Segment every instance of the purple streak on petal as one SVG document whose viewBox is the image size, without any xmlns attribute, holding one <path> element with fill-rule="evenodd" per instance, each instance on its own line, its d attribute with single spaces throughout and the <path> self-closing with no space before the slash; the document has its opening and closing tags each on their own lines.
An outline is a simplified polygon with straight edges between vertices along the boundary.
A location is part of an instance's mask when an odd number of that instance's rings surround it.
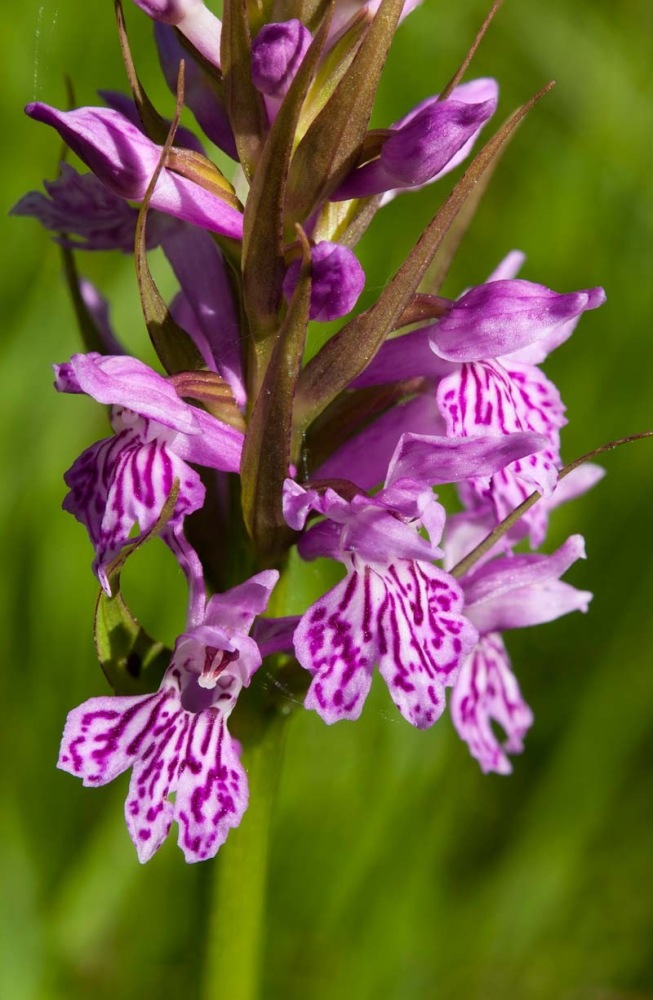
<svg viewBox="0 0 653 1000">
<path fill-rule="evenodd" d="M 62 739 L 58 767 L 82 779 L 85 786 L 90 787 L 106 784 L 133 764 L 146 748 L 171 731 L 176 730 L 180 714 L 178 691 L 172 682 L 165 682 L 156 694 L 133 697 L 108 696 L 92 698 L 69 713 Z"/>
<path fill-rule="evenodd" d="M 179 282 L 186 301 L 192 310 L 195 321 L 193 326 L 200 331 L 202 343 L 209 349 L 211 360 L 210 367 L 227 380 L 239 405 L 244 405 L 246 398 L 242 368 L 239 322 L 225 263 L 220 251 L 209 234 L 194 227 L 184 226 L 163 235 L 162 246 Z"/>
<path fill-rule="evenodd" d="M 515 460 L 541 450 L 547 443 L 546 436 L 534 433 L 512 433 L 501 436 L 448 437 L 406 433 L 400 440 L 388 469 L 387 484 L 406 478 L 433 485 L 457 482 L 476 476 L 490 476 Z"/>
<path fill-rule="evenodd" d="M 252 43 L 252 79 L 255 87 L 266 96 L 279 98 L 285 96 L 310 45 L 312 37 L 310 32 L 297 18 L 288 21 L 264 24 Z"/>
<path fill-rule="evenodd" d="M 581 535 L 572 535 L 553 555 L 513 555 L 486 563 L 463 580 L 466 599 L 466 613 L 482 633 L 493 632 L 545 623 L 576 610 L 586 611 L 592 595 L 561 582 L 559 578 L 577 559 L 585 557 L 584 542 Z"/>
<path fill-rule="evenodd" d="M 432 328 L 430 325 L 386 341 L 364 370 L 351 384 L 351 388 L 361 388 L 421 377 L 432 379 L 437 379 L 449 373 L 452 369 L 451 363 L 438 358 L 431 349 L 429 340 Z"/>
<path fill-rule="evenodd" d="M 434 724 L 443 712 L 445 704 L 444 689 L 455 682 L 462 660 L 471 650 L 479 637 L 475 628 L 461 613 L 463 602 L 462 591 L 456 581 L 443 571 L 427 563 L 398 560 L 389 567 L 383 577 L 386 588 L 386 601 L 382 609 L 379 634 L 377 641 L 379 669 L 401 714 L 416 728 L 427 728 Z"/>
<path fill-rule="evenodd" d="M 557 483 L 557 466 L 559 462 L 559 428 L 565 424 L 564 409 L 555 386 L 535 367 L 512 364 L 509 372 L 497 360 L 462 365 L 439 383 L 436 395 L 439 408 L 447 423 L 447 433 L 452 436 L 476 436 L 530 431 L 545 434 L 549 447 L 513 464 L 508 468 L 516 477 L 548 495 Z M 479 482 L 476 486 L 486 494 L 488 483 Z"/>
<path fill-rule="evenodd" d="M 137 128 L 142 131 L 143 127 L 136 105 L 130 96 L 121 92 L 101 89 L 98 93 L 108 107 L 120 113 Z M 205 150 L 200 140 L 189 129 L 179 124 L 175 133 L 174 146 L 178 148 L 187 149 L 205 155 Z M 165 124 L 169 127 L 171 123 L 170 120 L 165 120 Z"/>
<path fill-rule="evenodd" d="M 54 127 L 71 148 L 112 191 L 126 199 L 143 201 L 150 179 L 158 166 L 162 150 L 122 115 L 111 109 L 87 107 L 64 113 L 37 101 L 26 106 L 26 113 L 31 117 Z M 214 232 L 237 239 L 242 239 L 242 214 L 219 197 L 173 171 L 163 167 L 150 201 L 151 207 Z"/>
<path fill-rule="evenodd" d="M 96 552 L 93 567 L 105 591 L 111 593 L 105 569 L 127 541 L 135 523 L 142 532 L 147 532 L 157 522 L 176 478 L 179 482 L 179 495 L 169 524 L 172 529 L 187 514 L 200 508 L 204 502 L 205 490 L 197 473 L 183 462 L 164 442 L 156 439 L 145 442 L 140 428 L 124 430 L 112 438 L 103 440 L 86 450 L 66 473 L 64 479 L 70 490 L 63 502 L 63 507 L 86 527 Z"/>
<path fill-rule="evenodd" d="M 586 310 L 597 308 L 605 301 L 605 293 L 599 288 L 565 294 L 558 294 L 543 286 L 519 279 L 494 281 L 472 288 L 454 303 L 449 313 L 434 325 L 431 337 L 432 348 L 439 357 L 456 362 L 481 361 L 513 353 L 552 333 L 560 326 L 576 318 Z"/>
<path fill-rule="evenodd" d="M 305 707 L 316 711 L 328 725 L 343 719 L 358 719 L 370 688 L 376 650 L 375 633 L 382 604 L 385 598 L 385 588 L 377 575 L 366 566 L 362 572 L 353 572 L 315 603 L 301 618 L 294 635 L 295 652 L 299 663 L 313 674 L 313 679 L 305 700 Z"/>
<path fill-rule="evenodd" d="M 394 406 L 358 434 L 348 440 L 329 457 L 313 474 L 314 479 L 347 478 L 365 491 L 385 481 L 389 465 L 402 434 L 406 432 L 444 433 L 444 423 L 437 408 L 433 393 L 419 395 L 404 404 Z"/>
<path fill-rule="evenodd" d="M 247 777 L 227 728 L 223 715 L 214 709 L 196 714 L 191 720 L 185 752 L 177 784 L 177 793 L 174 808 L 174 817 L 179 826 L 178 844 L 184 853 L 187 862 L 202 861 L 214 856 L 227 837 L 230 829 L 239 825 L 248 805 L 248 788 Z"/>
<path fill-rule="evenodd" d="M 333 242 L 323 241 L 316 244 L 311 250 L 312 277 L 310 311 L 310 319 L 318 321 L 328 321 L 342 317 L 353 309 L 365 284 L 365 273 L 353 252 L 346 247 Z M 291 263 L 286 273 L 282 287 L 284 295 L 289 302 L 296 287 L 302 262 L 296 260 Z"/>
<path fill-rule="evenodd" d="M 497 633 L 483 637 L 473 652 L 464 663 L 451 697 L 451 712 L 453 721 L 459 735 L 468 745 L 470 752 L 479 762 L 483 772 L 511 773 L 512 768 L 506 752 L 519 753 L 523 748 L 523 738 L 533 722 L 532 712 L 522 697 L 503 642 Z M 499 723 L 506 735 L 505 743 L 500 744 L 492 729 L 492 722 Z"/>
<path fill-rule="evenodd" d="M 184 92 L 185 102 L 192 112 L 198 124 L 208 138 L 234 160 L 238 159 L 235 141 L 227 113 L 217 91 L 210 78 L 190 56 L 181 44 L 171 26 L 156 22 L 153 26 L 161 67 L 169 88 L 172 92 L 176 93 L 179 64 L 183 58 L 185 65 Z"/>
<path fill-rule="evenodd" d="M 130 206 L 93 174 L 79 174 L 70 164 L 62 163 L 60 176 L 54 181 L 43 183 L 48 196 L 38 192 L 29 192 L 11 209 L 11 214 L 35 217 L 49 231 L 66 236 L 57 239 L 62 245 L 87 250 L 107 250 L 116 249 L 126 253 L 133 253 L 136 223 L 138 215 L 137 210 Z M 149 234 L 148 249 L 157 244 Z"/>
</svg>

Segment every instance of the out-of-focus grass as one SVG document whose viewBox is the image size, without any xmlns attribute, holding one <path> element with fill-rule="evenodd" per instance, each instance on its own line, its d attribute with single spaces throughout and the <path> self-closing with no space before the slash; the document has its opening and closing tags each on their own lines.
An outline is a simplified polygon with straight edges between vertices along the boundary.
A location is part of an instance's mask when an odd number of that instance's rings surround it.
<svg viewBox="0 0 653 1000">
<path fill-rule="evenodd" d="M 429 733 L 416 733 L 398 719 L 382 686 L 376 686 L 361 722 L 327 729 L 314 715 L 297 713 L 292 723 L 273 836 L 265 989 L 268 998 L 382 998 L 632 1000 L 653 994 L 651 892 L 653 650 L 650 494 L 653 486 L 650 444 L 607 457 L 608 478 L 592 493 L 557 515 L 548 544 L 552 547 L 574 530 L 586 534 L 589 560 L 571 571 L 569 580 L 596 593 L 590 613 L 509 637 L 510 651 L 537 721 L 511 778 L 483 777 L 444 719 Z M 60 510 L 63 469 L 105 429 L 102 412 L 82 398 L 58 398 L 51 390 L 50 361 L 62 360 L 78 346 L 54 248 L 31 221 L 5 219 L 0 390 L 3 412 L 4 477 L 0 503 L 4 531 L 0 608 L 4 716 L 2 730 L 0 997 L 35 1000 L 198 996 L 209 865 L 186 867 L 172 842 L 144 869 L 137 865 L 120 816 L 127 783 L 89 792 L 53 766 L 67 709 L 105 688 L 92 654 L 90 550 L 82 528 Z M 510 147 L 449 280 L 451 294 L 482 278 L 514 246 L 528 252 L 524 276 L 563 291 L 603 283 L 609 295 L 606 307 L 585 317 L 574 337 L 546 365 L 569 408 L 564 457 L 653 424 L 652 311 L 653 184 L 649 171 L 653 94 L 649 55 L 653 8 L 644 0 L 610 4 L 587 0 L 508 3 L 478 54 L 474 72 L 500 78 L 503 116 L 552 76 L 559 84 L 527 121 Z M 62 104 L 64 71 L 72 76 L 79 102 L 92 103 L 94 88 L 123 85 L 110 4 L 47 3 L 15 7 L 3 30 L 5 150 L 0 165 L 4 208 L 55 171 L 59 143 L 51 132 L 20 117 L 19 106 L 34 97 Z M 390 59 L 374 121 L 386 124 L 444 84 L 485 11 L 477 0 L 455 6 L 429 2 L 403 25 Z M 380 217 L 361 248 L 372 294 L 395 268 L 447 189 L 445 183 L 396 200 Z M 131 581 L 145 623 L 170 638 L 179 626 L 183 587 L 164 552 L 145 553 Z M 143 344 L 130 261 L 87 257 L 81 264 L 113 302 L 116 325 L 131 344 Z M 146 53 L 146 19 L 130 16 L 137 52 Z M 143 74 L 159 99 L 154 63 L 143 65 Z"/>
</svg>

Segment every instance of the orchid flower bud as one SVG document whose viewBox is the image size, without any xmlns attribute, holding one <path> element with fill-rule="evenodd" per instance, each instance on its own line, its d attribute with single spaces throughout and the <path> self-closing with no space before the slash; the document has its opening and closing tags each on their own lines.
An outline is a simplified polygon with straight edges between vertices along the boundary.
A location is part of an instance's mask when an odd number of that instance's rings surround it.
<svg viewBox="0 0 653 1000">
<path fill-rule="evenodd" d="M 310 311 L 310 318 L 319 321 L 329 321 L 346 315 L 356 304 L 365 282 L 365 274 L 355 255 L 345 246 L 323 240 L 311 250 L 312 280 Z M 296 260 L 289 265 L 283 284 L 283 294 L 289 301 L 296 286 L 302 262 Z"/>
<path fill-rule="evenodd" d="M 275 23 L 264 25 L 252 45 L 252 77 L 255 87 L 266 96 L 279 98 L 285 95 L 311 43 L 311 33 L 299 20 L 293 19 L 286 22 Z"/>
</svg>

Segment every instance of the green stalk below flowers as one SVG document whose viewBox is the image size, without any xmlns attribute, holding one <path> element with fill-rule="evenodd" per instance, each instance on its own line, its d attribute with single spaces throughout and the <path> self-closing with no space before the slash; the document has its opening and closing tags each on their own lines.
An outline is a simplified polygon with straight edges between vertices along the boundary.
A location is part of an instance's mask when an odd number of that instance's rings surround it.
<svg viewBox="0 0 653 1000">
<path fill-rule="evenodd" d="M 202 1000 L 256 1000 L 259 994 L 263 947 L 265 938 L 267 876 L 271 819 L 283 754 L 288 717 L 278 712 L 268 718 L 260 739 L 254 745 L 243 747 L 243 763 L 247 772 L 250 792 L 250 804 L 239 829 L 232 831 L 213 864 L 213 881 L 206 946 Z"/>
</svg>

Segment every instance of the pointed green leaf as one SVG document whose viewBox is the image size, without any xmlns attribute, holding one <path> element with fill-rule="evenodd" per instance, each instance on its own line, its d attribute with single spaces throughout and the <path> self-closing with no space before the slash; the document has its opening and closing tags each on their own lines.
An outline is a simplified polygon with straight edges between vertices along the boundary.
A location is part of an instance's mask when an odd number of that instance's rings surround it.
<svg viewBox="0 0 653 1000">
<path fill-rule="evenodd" d="M 245 305 L 253 337 L 257 340 L 264 339 L 276 331 L 278 324 L 278 313 L 284 269 L 283 210 L 287 176 L 296 128 L 304 99 L 327 38 L 329 21 L 327 17 L 311 44 L 286 95 L 265 143 L 247 200 L 244 217 L 243 254 L 243 280 Z"/>
<path fill-rule="evenodd" d="M 298 126 L 295 145 L 302 139 L 311 123 L 322 109 L 351 64 L 360 43 L 371 22 L 372 16 L 367 9 L 363 8 L 355 15 L 346 31 L 328 50 L 321 61 L 307 95 Z"/>
<path fill-rule="evenodd" d="M 356 164 L 365 138 L 379 80 L 395 31 L 403 5 L 403 0 L 383 0 L 351 64 L 328 101 L 312 123 L 293 156 L 288 183 L 287 225 L 309 218 L 320 199 L 329 194 Z"/>
<path fill-rule="evenodd" d="M 120 574 L 127 559 L 145 543 L 160 533 L 168 522 L 174 511 L 179 491 L 179 481 L 175 480 L 172 489 L 157 521 L 149 531 L 124 548 L 109 567 L 108 576 L 112 597 L 100 590 L 96 604 L 94 620 L 94 638 L 96 651 L 101 667 L 116 694 L 140 694 L 156 690 L 170 661 L 171 651 L 148 635 L 131 612 L 120 591 Z"/>
<path fill-rule="evenodd" d="M 150 139 L 158 144 L 164 144 L 168 130 L 167 123 L 157 111 L 148 96 L 137 74 L 129 43 L 121 0 L 115 0 L 115 13 L 118 30 L 119 41 L 125 69 L 131 91 L 143 128 Z"/>
<path fill-rule="evenodd" d="M 84 301 L 80 287 L 80 281 L 73 251 L 67 247 L 61 247 L 61 252 L 65 277 L 82 340 L 86 350 L 101 353 L 106 353 L 106 349 L 94 320 Z"/>
<path fill-rule="evenodd" d="M 282 518 L 282 489 L 292 458 L 292 420 L 294 397 L 302 361 L 308 324 L 311 286 L 310 247 L 302 232 L 303 262 L 296 288 L 274 346 L 263 382 L 252 412 L 244 445 L 241 469 L 243 514 L 247 529 L 264 559 L 274 559 L 293 536 Z"/>
<path fill-rule="evenodd" d="M 251 71 L 251 39 L 245 0 L 224 0 L 221 48 L 221 58 L 226 108 L 234 134 L 240 162 L 248 180 L 252 179 L 267 126 L 267 119 L 262 96 L 253 85 Z"/>
<path fill-rule="evenodd" d="M 298 384 L 296 414 L 298 426 L 306 426 L 342 391 L 361 373 L 380 347 L 386 337 L 396 326 L 468 196 L 502 149 L 514 130 L 534 105 L 552 87 L 550 83 L 514 113 L 477 155 L 450 195 L 419 239 L 402 265 L 384 289 L 375 304 L 365 312 L 358 315 L 329 340 L 304 369 Z"/>
<path fill-rule="evenodd" d="M 132 614 L 120 592 L 110 598 L 101 590 L 96 606 L 94 624 L 96 654 L 103 671 L 115 693 L 123 695 L 143 694 L 157 690 L 171 659 L 171 650 L 150 637 Z"/>
</svg>

